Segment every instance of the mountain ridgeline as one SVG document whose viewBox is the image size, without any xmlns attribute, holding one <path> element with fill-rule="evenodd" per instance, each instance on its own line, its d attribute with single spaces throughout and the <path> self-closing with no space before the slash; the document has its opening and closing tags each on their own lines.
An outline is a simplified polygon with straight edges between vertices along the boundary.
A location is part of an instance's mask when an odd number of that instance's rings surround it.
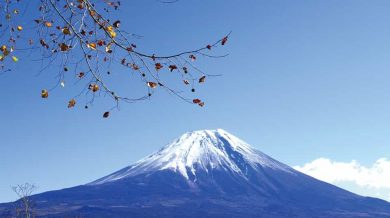
<svg viewBox="0 0 390 218">
<path fill-rule="evenodd" d="M 360 196 L 301 173 L 253 148 L 245 142 L 223 130 L 198 130 L 183 135 L 157 152 L 129 166 L 102 178 L 87 184 L 70 188 L 42 193 L 32 196 L 35 203 L 35 212 L 38 217 L 46 218 L 51 217 L 97 217 L 123 218 L 132 217 L 165 217 L 196 218 L 200 217 L 247 218 L 253 217 L 264 218 L 289 218 L 293 217 L 302 218 L 354 218 L 358 217 L 371 218 L 390 218 L 390 203 L 378 199 Z M 12 217 L 14 203 L 0 204 L 0 217 Z"/>
</svg>

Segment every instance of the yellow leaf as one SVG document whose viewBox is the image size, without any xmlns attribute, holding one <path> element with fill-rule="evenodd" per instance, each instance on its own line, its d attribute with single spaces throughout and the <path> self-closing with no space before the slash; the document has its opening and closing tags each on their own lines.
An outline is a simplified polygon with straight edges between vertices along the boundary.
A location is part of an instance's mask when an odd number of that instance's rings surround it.
<svg viewBox="0 0 390 218">
<path fill-rule="evenodd" d="M 17 26 L 17 30 L 20 31 L 24 30 L 23 29 L 23 27 L 21 26 Z"/>
<path fill-rule="evenodd" d="M 12 56 L 12 60 L 15 62 L 18 62 L 18 58 L 16 56 Z"/>
<path fill-rule="evenodd" d="M 105 51 L 108 53 L 110 53 L 111 49 L 111 43 L 110 43 L 105 47 Z"/>
<path fill-rule="evenodd" d="M 113 27 L 112 26 L 108 26 L 107 29 L 107 31 L 112 38 L 115 38 L 117 34 L 116 33 Z"/>
<path fill-rule="evenodd" d="M 109 32 L 111 37 L 114 38 L 116 37 L 116 32 L 115 31 L 111 31 Z"/>
<path fill-rule="evenodd" d="M 108 26 L 107 29 L 107 31 L 113 31 L 113 27 L 112 26 Z"/>
<path fill-rule="evenodd" d="M 89 87 L 89 89 L 93 91 L 93 92 L 97 92 L 99 90 L 99 86 L 96 84 L 90 84 Z"/>
<path fill-rule="evenodd" d="M 44 23 L 46 27 L 52 27 L 52 23 L 48 21 L 47 21 Z"/>
<path fill-rule="evenodd" d="M 6 49 L 7 51 L 7 46 L 6 45 L 2 45 L 0 48 L 0 49 L 3 53 Z"/>
<path fill-rule="evenodd" d="M 87 47 L 91 49 L 96 50 L 96 44 L 94 43 L 89 43 L 88 42 Z"/>
</svg>

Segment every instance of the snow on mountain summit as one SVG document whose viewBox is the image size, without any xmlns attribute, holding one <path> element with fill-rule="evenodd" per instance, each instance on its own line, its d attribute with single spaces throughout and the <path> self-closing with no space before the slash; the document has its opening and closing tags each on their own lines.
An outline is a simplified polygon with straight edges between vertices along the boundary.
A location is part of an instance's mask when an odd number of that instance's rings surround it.
<svg viewBox="0 0 390 218">
<path fill-rule="evenodd" d="M 390 218 L 390 203 L 378 199 L 363 197 L 318 180 L 293 169 L 256 150 L 243 141 L 221 129 L 188 132 L 153 154 L 123 169 L 88 184 L 44 193 L 31 196 L 40 218 L 53 218 L 81 216 L 86 217 L 108 217 L 112 218 L 135 217 L 170 217 L 193 218 L 203 217 L 207 218 L 224 217 L 246 218 L 255 217 L 280 218 L 290 217 L 309 218 L 317 217 L 322 218 L 334 217 L 341 218 Z M 20 201 L 0 205 L 0 217 L 13 217 L 15 207 Z"/>
<path fill-rule="evenodd" d="M 198 171 L 207 172 L 214 169 L 229 171 L 238 175 L 245 177 L 249 168 L 256 169 L 260 167 L 267 167 L 291 173 L 295 172 L 289 167 L 254 149 L 248 144 L 240 139 L 221 129 L 215 130 L 199 130 L 186 133 L 161 149 L 157 152 L 149 156 L 144 158 L 132 165 L 93 182 L 89 185 L 96 185 L 114 181 L 132 176 L 143 174 L 150 174 L 157 171 L 164 170 L 171 170 L 180 174 L 187 179 L 196 177 Z"/>
</svg>

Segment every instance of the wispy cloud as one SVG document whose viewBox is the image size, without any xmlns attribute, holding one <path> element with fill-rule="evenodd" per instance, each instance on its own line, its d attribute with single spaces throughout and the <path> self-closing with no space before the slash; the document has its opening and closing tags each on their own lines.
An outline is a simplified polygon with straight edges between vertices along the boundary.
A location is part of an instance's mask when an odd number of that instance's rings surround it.
<svg viewBox="0 0 390 218">
<path fill-rule="evenodd" d="M 388 199 L 385 200 L 390 200 L 390 196 L 387 197 L 385 193 L 390 193 L 390 160 L 386 158 L 380 158 L 371 166 L 364 166 L 357 161 L 345 162 L 339 162 L 324 158 L 319 158 L 303 165 L 304 166 L 294 166 L 295 169 L 323 181 L 335 184 L 342 183 L 353 183 L 361 188 L 366 189 L 364 193 L 372 193 L 371 196 L 378 196 L 378 191 L 382 192 L 380 196 Z"/>
</svg>

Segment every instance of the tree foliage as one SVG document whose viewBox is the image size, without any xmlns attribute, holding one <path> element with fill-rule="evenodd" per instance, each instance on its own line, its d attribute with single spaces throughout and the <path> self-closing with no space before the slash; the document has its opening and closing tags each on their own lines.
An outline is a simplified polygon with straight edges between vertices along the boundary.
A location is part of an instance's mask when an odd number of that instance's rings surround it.
<svg viewBox="0 0 390 218">
<path fill-rule="evenodd" d="M 210 54 L 215 47 L 226 45 L 230 33 L 212 43 L 206 44 L 190 51 L 182 51 L 172 55 L 159 55 L 152 52 L 141 52 L 133 40 L 139 36 L 121 28 L 121 21 L 114 19 L 121 7 L 121 2 L 114 0 L 39 0 L 39 8 L 32 8 L 28 5 L 35 0 L 3 0 L 0 4 L 1 13 L 0 34 L 1 40 L 0 55 L 1 67 L 3 71 L 11 70 L 12 63 L 19 63 L 18 54 L 26 50 L 40 51 L 43 71 L 55 63 L 61 67 L 58 73 L 58 86 L 64 86 L 69 82 L 65 80 L 65 75 L 72 74 L 74 82 L 85 84 L 78 95 L 71 97 L 67 103 L 68 108 L 78 107 L 78 98 L 82 95 L 86 96 L 85 109 L 92 104 L 96 96 L 110 96 L 115 103 L 111 109 L 117 107 L 121 101 L 131 103 L 143 100 L 150 99 L 154 92 L 160 89 L 165 90 L 172 94 L 189 103 L 204 107 L 204 102 L 198 98 L 192 99 L 187 98 L 185 92 L 171 88 L 160 75 L 168 73 L 174 74 L 188 92 L 195 92 L 198 84 L 206 82 L 206 78 L 213 75 L 204 72 L 195 65 L 199 57 L 225 57 Z M 132 97 L 115 91 L 115 85 L 110 79 L 111 71 L 114 66 L 120 66 L 136 75 L 145 88 L 145 95 Z M 26 19 L 25 14 L 20 8 L 27 9 L 33 18 L 29 27 L 21 26 L 21 20 Z M 45 99 L 49 97 L 52 89 L 42 88 L 41 97 Z M 109 109 L 102 117 L 109 117 Z"/>
</svg>

